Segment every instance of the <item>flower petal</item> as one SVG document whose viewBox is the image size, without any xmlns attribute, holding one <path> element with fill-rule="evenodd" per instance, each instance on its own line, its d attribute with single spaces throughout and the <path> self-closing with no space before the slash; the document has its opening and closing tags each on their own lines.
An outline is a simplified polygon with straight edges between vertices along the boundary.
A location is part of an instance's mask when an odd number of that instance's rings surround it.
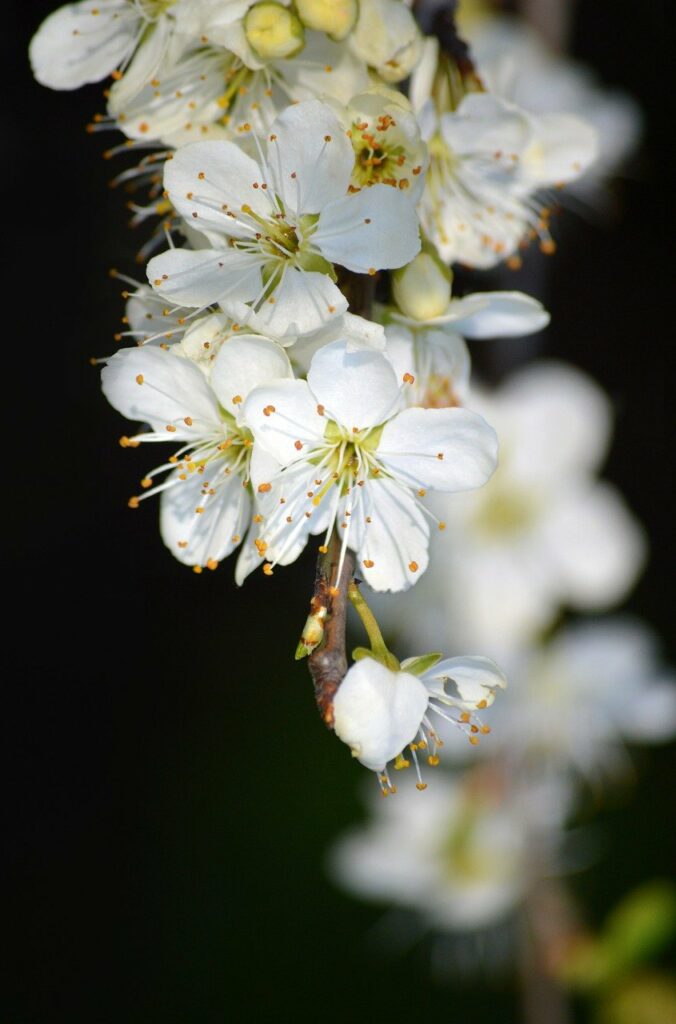
<svg viewBox="0 0 676 1024">
<path fill-rule="evenodd" d="M 284 467 L 302 459 L 307 459 L 307 454 L 322 441 L 327 420 L 317 412 L 317 401 L 306 382 L 299 380 L 283 380 L 274 384 L 255 388 L 246 399 L 244 407 L 244 420 L 253 432 L 256 441 Z"/>
<path fill-rule="evenodd" d="M 255 232 L 249 220 L 245 225 L 237 218 L 246 204 L 258 215 L 268 217 L 278 211 L 271 196 L 259 187 L 265 180 L 263 172 L 258 164 L 233 142 L 215 140 L 203 142 L 194 142 L 180 148 L 165 165 L 164 184 L 173 205 L 192 227 L 207 232 L 211 231 L 238 238 L 252 238 Z"/>
<path fill-rule="evenodd" d="M 388 185 L 376 185 L 332 202 L 322 210 L 313 241 L 326 259 L 357 273 L 366 273 L 385 268 L 398 268 L 411 261 L 420 250 L 418 216 L 414 204 L 406 194 Z"/>
<path fill-rule="evenodd" d="M 75 89 L 89 82 L 98 82 L 112 72 L 131 50 L 138 31 L 140 18 L 134 17 L 126 0 L 85 0 L 58 8 L 44 20 L 31 40 L 29 54 L 34 75 L 38 82 L 52 89 L 65 90 Z"/>
<path fill-rule="evenodd" d="M 411 494 L 391 479 L 368 480 L 359 491 L 359 503 L 351 512 L 349 546 L 357 552 L 358 572 L 373 590 L 397 592 L 408 589 L 421 577 L 428 565 L 429 526 L 427 517 Z"/>
<path fill-rule="evenodd" d="M 333 318 L 337 317 L 347 309 L 347 301 L 328 275 L 323 273 L 304 271 L 288 266 L 284 270 L 282 278 L 270 297 L 273 301 L 264 301 L 256 311 L 256 328 L 276 337 L 282 338 L 288 335 L 301 336 L 319 329 Z"/>
<path fill-rule="evenodd" d="M 382 423 L 402 405 L 401 393 L 394 370 L 388 359 L 380 352 L 367 349 L 349 351 L 347 341 L 336 341 L 318 350 L 312 360 L 307 377 L 308 383 L 317 402 L 324 406 L 328 417 L 350 430 L 362 430 Z"/>
<path fill-rule="evenodd" d="M 293 374 L 289 360 L 282 348 L 269 339 L 254 335 L 240 335 L 227 340 L 221 347 L 213 364 L 210 377 L 210 383 L 223 408 L 234 415 L 239 423 L 243 422 L 244 401 L 252 389 L 266 382 L 273 381 L 277 378 L 292 378 Z"/>
<path fill-rule="evenodd" d="M 520 292 L 487 292 L 473 294 L 461 299 L 452 299 L 447 312 L 443 317 L 435 318 L 434 323 L 452 323 L 455 330 L 465 337 L 471 339 L 479 339 L 527 335 L 543 329 L 550 322 L 550 316 L 539 301 Z"/>
<path fill-rule="evenodd" d="M 226 302 L 231 297 L 244 301 L 255 299 L 262 287 L 259 262 L 248 254 L 230 248 L 222 250 L 208 249 L 191 250 L 185 249 L 171 249 L 153 258 L 146 267 L 150 283 L 157 292 L 172 301 L 195 307 L 202 307 L 217 302 Z"/>
<path fill-rule="evenodd" d="M 378 458 L 395 477 L 412 487 L 431 488 L 442 491 L 456 491 L 480 487 L 493 473 L 497 464 L 497 438 L 494 430 L 478 414 L 460 408 L 440 409 L 411 408 L 403 411 L 385 425 L 378 449 Z"/>
<path fill-rule="evenodd" d="M 176 427 L 169 440 L 180 440 L 194 438 L 220 426 L 218 403 L 204 376 L 196 365 L 161 348 L 148 346 L 120 351 L 111 357 L 102 371 L 102 389 L 109 402 L 127 418 L 148 423 L 156 430 L 163 431 L 169 424 Z M 191 425 L 184 424 L 186 416 L 193 421 Z"/>
<path fill-rule="evenodd" d="M 354 151 L 333 110 L 327 105 L 315 99 L 289 106 L 274 122 L 269 133 L 268 158 L 270 170 L 285 206 L 296 213 L 318 214 L 328 203 L 345 196 L 354 164 Z"/>
<path fill-rule="evenodd" d="M 412 674 L 392 671 L 373 659 L 365 658 L 352 666 L 340 685 L 333 702 L 335 734 L 352 749 L 353 754 L 363 765 L 375 771 L 383 771 L 387 763 L 398 755 L 416 736 L 427 708 L 428 699 L 424 685 Z"/>
<path fill-rule="evenodd" d="M 489 659 L 481 656 L 466 656 L 442 660 L 421 678 L 429 694 L 446 703 L 472 711 L 479 706 L 490 706 L 495 698 L 497 689 L 504 689 L 507 685 L 507 680 L 497 665 Z"/>
<path fill-rule="evenodd" d="M 202 476 L 196 474 L 162 492 L 160 506 L 160 528 L 163 541 L 175 557 L 185 564 L 205 566 L 212 560 L 217 562 L 228 556 L 240 542 L 249 524 L 251 500 L 240 476 L 236 474 L 220 483 L 215 495 L 204 498 L 203 491 L 204 481 Z M 205 508 L 201 514 L 195 511 L 199 506 Z"/>
</svg>

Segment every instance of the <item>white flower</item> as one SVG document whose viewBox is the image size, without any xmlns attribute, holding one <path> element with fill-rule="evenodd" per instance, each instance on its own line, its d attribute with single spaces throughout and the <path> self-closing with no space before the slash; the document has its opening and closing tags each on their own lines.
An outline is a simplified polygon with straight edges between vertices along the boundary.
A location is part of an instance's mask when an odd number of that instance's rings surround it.
<svg viewBox="0 0 676 1024">
<path fill-rule="evenodd" d="M 129 501 L 134 508 L 146 497 L 162 493 L 160 525 L 163 541 L 180 561 L 192 566 L 213 568 L 236 548 L 250 527 L 253 503 L 249 481 L 253 440 L 241 411 L 248 391 L 265 381 L 293 375 L 285 352 L 271 340 L 251 335 L 225 341 L 211 367 L 209 381 L 195 363 L 168 350 L 150 345 L 117 353 L 108 360 L 102 374 L 102 390 L 113 406 L 129 418 L 149 423 L 150 431 L 122 439 L 123 447 L 135 447 L 144 442 L 179 442 L 180 449 L 142 481 L 144 492 Z M 253 543 L 243 545 L 235 573 L 238 583 L 261 561 Z M 153 485 L 156 476 L 165 479 Z"/>
<path fill-rule="evenodd" d="M 601 180 L 614 172 L 638 145 L 642 117 L 637 104 L 626 94 L 600 86 L 590 68 L 550 49 L 526 22 L 516 17 L 494 16 L 473 21 L 466 26 L 473 56 L 479 67 L 482 79 L 490 90 L 536 114 L 563 113 L 579 115 L 596 130 L 598 141 L 598 157 L 587 172 L 570 186 L 572 192 L 586 192 L 598 186 Z"/>
<path fill-rule="evenodd" d="M 545 647 L 520 652 L 511 660 L 510 679 L 514 686 L 496 708 L 493 719 L 498 750 L 507 758 L 517 762 L 536 763 L 554 775 L 571 769 L 586 776 L 592 785 L 627 768 L 626 744 L 658 743 L 671 740 L 676 732 L 676 687 L 673 673 L 661 667 L 655 635 L 639 621 L 624 616 L 581 623 L 565 628 Z"/>
<path fill-rule="evenodd" d="M 421 138 L 417 120 L 406 97 L 397 91 L 380 85 L 353 97 L 343 111 L 339 112 L 340 119 L 352 143 L 355 156 L 352 184 L 357 188 L 381 183 L 409 191 L 411 198 L 417 201 L 422 191 L 427 163 L 427 148 Z"/>
<path fill-rule="evenodd" d="M 446 521 L 454 541 L 444 562 L 435 557 L 417 593 L 417 603 L 395 622 L 396 610 L 383 609 L 386 619 L 417 645 L 434 643 L 434 636 L 451 636 L 455 644 L 469 645 L 503 661 L 508 653 L 549 625 L 563 606 L 582 611 L 604 610 L 622 598 L 634 582 L 645 560 L 645 536 L 613 486 L 595 479 L 610 441 L 611 419 L 608 399 L 589 378 L 566 364 L 540 362 L 514 373 L 491 397 L 475 393 L 467 403 L 494 422 L 501 442 L 500 467 L 486 487 L 474 494 L 458 496 L 452 503 L 436 497 L 433 507 Z"/>
<path fill-rule="evenodd" d="M 248 398 L 244 413 L 258 443 L 277 461 L 278 470 L 251 468 L 265 520 L 260 533 L 273 563 L 287 564 L 297 557 L 311 533 L 330 532 L 336 523 L 344 546 L 356 551 L 360 573 L 377 590 L 402 590 L 411 585 L 426 568 L 429 531 L 427 513 L 419 500 L 429 487 L 450 492 L 483 485 L 496 465 L 497 441 L 494 432 L 480 416 L 462 409 L 401 409 L 410 373 L 400 385 L 390 362 L 381 353 L 367 349 L 350 352 L 345 342 L 338 341 L 321 348 L 313 358 L 306 381 L 295 380 L 257 389 Z"/>
<path fill-rule="evenodd" d="M 436 655 L 421 659 L 412 658 L 402 663 L 400 671 L 392 670 L 373 658 L 365 657 L 350 668 L 338 689 L 333 702 L 333 725 L 337 736 L 351 748 L 353 756 L 366 767 L 376 772 L 384 795 L 395 791 L 386 766 L 392 760 L 397 770 L 410 766 L 407 757 L 409 751 L 415 765 L 418 789 L 427 788 L 421 777 L 417 751 L 428 751 L 427 762 L 435 767 L 440 761 L 436 750 L 442 745 L 430 717 L 432 712 L 466 733 L 474 746 L 478 743 L 479 735 L 490 731 L 474 713 L 493 704 L 497 689 L 506 687 L 506 680 L 494 663 L 482 657 L 462 657 L 442 660 Z M 413 671 L 423 662 L 432 662 L 432 667 L 421 673 Z M 446 709 L 455 710 L 455 717 Z"/>
<path fill-rule="evenodd" d="M 97 82 L 111 74 L 118 78 L 112 90 L 118 104 L 126 102 L 151 80 L 162 63 L 176 59 L 191 33 L 198 31 L 199 21 L 194 0 L 84 0 L 59 8 L 46 18 L 31 41 L 30 57 L 35 77 L 42 84 L 54 89 L 75 89 L 86 83 Z M 115 71 L 118 67 L 123 67 L 123 75 Z"/>
<path fill-rule="evenodd" d="M 360 274 L 403 265 L 416 254 L 420 246 L 415 208 L 405 194 L 380 184 L 351 196 L 347 193 L 354 162 L 353 150 L 331 109 L 315 100 L 292 106 L 272 125 L 266 158 L 257 163 L 232 142 L 195 143 L 180 149 L 165 170 L 165 185 L 172 203 L 191 225 L 205 234 L 213 247 L 199 250 L 172 249 L 150 261 L 148 277 L 159 293 L 185 305 L 204 306 L 218 301 L 227 313 L 227 300 L 251 303 L 261 325 L 275 335 L 309 333 L 346 309 L 346 301 L 332 279 L 334 262 Z"/>
<path fill-rule="evenodd" d="M 371 817 L 366 825 L 352 830 L 335 844 L 330 857 L 330 870 L 340 883 L 358 896 L 417 911 L 432 928 L 453 932 L 488 928 L 504 919 L 520 902 L 528 881 L 528 866 L 532 851 L 533 816 L 526 801 L 506 800 L 503 796 L 469 777 L 464 784 L 447 777 L 439 777 L 423 795 L 403 786 L 395 799 L 370 803 Z"/>
<path fill-rule="evenodd" d="M 540 239 L 545 252 L 553 248 L 547 225 L 549 214 L 532 196 L 544 187 L 566 183 L 580 176 L 596 155 L 595 131 L 579 119 L 561 114 L 533 115 L 491 94 L 474 92 L 463 96 L 455 110 L 437 110 L 431 95 L 437 58 L 436 41 L 427 39 L 425 57 L 413 79 L 411 95 L 431 157 L 420 212 L 423 227 L 446 261 L 488 268 L 513 253 L 530 232 Z"/>
</svg>

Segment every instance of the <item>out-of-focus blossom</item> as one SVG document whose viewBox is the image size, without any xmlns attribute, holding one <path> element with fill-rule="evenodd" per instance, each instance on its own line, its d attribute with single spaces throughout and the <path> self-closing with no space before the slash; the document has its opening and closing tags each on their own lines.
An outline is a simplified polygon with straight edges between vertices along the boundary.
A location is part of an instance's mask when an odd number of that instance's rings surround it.
<svg viewBox="0 0 676 1024">
<path fill-rule="evenodd" d="M 637 147 L 641 132 L 641 112 L 635 101 L 625 93 L 601 86 L 590 68 L 568 57 L 554 53 L 524 20 L 512 16 L 470 17 L 462 19 L 465 3 L 460 5 L 461 28 L 468 39 L 482 79 L 489 90 L 537 114 L 562 113 L 575 114 L 585 119 L 596 131 L 598 143 L 598 157 L 582 177 L 570 183 L 569 190 L 579 193 L 588 193 L 616 171 Z"/>
<path fill-rule="evenodd" d="M 502 663 L 509 651 L 528 643 L 537 631 L 548 626 L 563 606 L 584 611 L 605 610 L 624 597 L 645 561 L 644 535 L 615 488 L 595 478 L 610 441 L 611 419 L 608 399 L 586 375 L 564 364 L 541 362 L 517 372 L 489 397 L 475 392 L 466 402 L 496 424 L 500 441 L 500 464 L 492 479 L 478 492 L 457 497 L 452 504 L 435 498 L 434 510 L 446 523 L 454 541 L 444 559 L 432 556 L 427 574 L 419 583 L 416 603 L 397 620 L 397 608 L 384 607 L 383 613 L 410 644 L 425 648 L 433 637 L 482 651 Z"/>
<path fill-rule="evenodd" d="M 460 782 L 449 776 L 441 776 L 423 794 L 403 785 L 394 800 L 371 799 L 369 823 L 340 839 L 330 855 L 330 872 L 344 887 L 363 898 L 385 902 L 420 912 L 429 928 L 445 931 L 480 930 L 498 923 L 518 906 L 527 885 L 529 860 L 547 857 L 558 836 L 560 823 L 542 811 L 542 794 L 532 790 L 513 799 L 468 775 Z"/>
</svg>

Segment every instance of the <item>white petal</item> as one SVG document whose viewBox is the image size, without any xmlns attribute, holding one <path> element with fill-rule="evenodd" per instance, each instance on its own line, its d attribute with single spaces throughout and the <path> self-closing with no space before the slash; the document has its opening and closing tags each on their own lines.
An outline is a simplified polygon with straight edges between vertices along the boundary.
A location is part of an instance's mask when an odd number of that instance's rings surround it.
<svg viewBox="0 0 676 1024">
<path fill-rule="evenodd" d="M 140 25 L 140 19 L 130 15 L 130 8 L 126 0 L 85 0 L 59 8 L 47 17 L 31 40 L 29 53 L 34 75 L 41 84 L 54 89 L 64 90 L 75 89 L 89 82 L 97 82 L 109 75 L 122 61 L 131 49 Z"/>
<path fill-rule="evenodd" d="M 359 274 L 380 269 L 401 267 L 412 260 L 420 250 L 418 219 L 415 206 L 405 193 L 386 185 L 376 185 L 333 202 L 322 210 L 313 242 L 326 259 Z"/>
<path fill-rule="evenodd" d="M 198 437 L 220 426 L 218 403 L 204 376 L 196 365 L 161 348 L 152 346 L 121 351 L 111 357 L 102 371 L 102 389 L 109 402 L 127 418 L 148 423 L 156 430 L 163 431 L 167 425 L 174 425 L 178 429 L 167 436 L 169 441 Z M 192 425 L 184 424 L 185 416 L 193 420 Z"/>
<path fill-rule="evenodd" d="M 306 30 L 305 35 L 306 43 L 301 58 L 275 62 L 275 67 L 282 75 L 294 99 L 303 100 L 331 97 L 346 105 L 352 96 L 368 87 L 369 79 L 365 65 L 350 53 L 344 44 L 331 41 L 324 33 Z"/>
<path fill-rule="evenodd" d="M 527 335 L 543 329 L 550 322 L 550 316 L 538 300 L 519 292 L 486 292 L 471 295 L 464 298 L 452 300 L 447 313 L 444 317 L 437 318 L 434 322 L 453 322 L 453 328 L 466 338 L 479 339 Z"/>
<path fill-rule="evenodd" d="M 440 700 L 472 711 L 479 705 L 489 706 L 494 702 L 496 689 L 505 689 L 507 682 L 505 676 L 494 662 L 487 658 L 479 656 L 466 656 L 442 660 L 422 677 L 429 693 Z"/>
<path fill-rule="evenodd" d="M 252 524 L 246 537 L 240 549 L 236 564 L 235 573 L 235 581 L 238 586 L 242 585 L 248 576 L 260 566 L 264 560 L 264 556 L 260 554 L 254 542 L 255 537 L 258 535 L 258 529 L 256 524 Z"/>
<path fill-rule="evenodd" d="M 587 610 L 608 607 L 623 599 L 645 564 L 646 544 L 643 531 L 626 507 L 619 492 L 608 483 L 596 483 L 593 488 L 563 497 L 553 507 L 551 513 L 541 524 L 542 535 L 548 549 L 548 569 L 563 599 L 576 608 Z"/>
<path fill-rule="evenodd" d="M 323 273 L 303 271 L 287 266 L 281 281 L 274 290 L 272 297 L 274 301 L 265 300 L 256 311 L 256 327 L 268 334 L 278 337 L 289 335 L 301 336 L 319 329 L 333 318 L 341 315 L 347 308 L 347 301 L 328 275 Z"/>
<path fill-rule="evenodd" d="M 244 405 L 244 419 L 252 431 L 256 441 L 283 466 L 289 465 L 301 459 L 306 459 L 309 451 L 322 441 L 327 420 L 317 412 L 317 402 L 306 382 L 298 380 L 285 380 L 272 385 L 255 388 L 249 395 Z"/>
<path fill-rule="evenodd" d="M 171 249 L 153 258 L 147 266 L 148 279 L 157 292 L 172 301 L 195 307 L 202 307 L 217 302 L 226 303 L 230 297 L 243 301 L 252 300 L 259 294 L 262 286 L 260 263 L 248 254 L 229 248 L 224 250 L 208 249 L 193 250 L 181 249 Z"/>
<path fill-rule="evenodd" d="M 625 716 L 624 731 L 630 741 L 641 743 L 665 742 L 671 740 L 676 733 L 676 682 L 672 678 L 658 681 L 651 681 L 644 686 L 639 698 L 631 704 L 630 712 Z"/>
<path fill-rule="evenodd" d="M 251 238 L 255 232 L 251 225 L 242 225 L 237 219 L 243 206 L 247 205 L 260 216 L 269 217 L 272 212 L 278 212 L 266 190 L 259 187 L 265 180 L 261 167 L 233 142 L 216 140 L 189 144 L 179 149 L 165 166 L 164 183 L 172 203 L 193 228 L 208 232 L 216 232 L 238 238 Z"/>
<path fill-rule="evenodd" d="M 494 95 L 487 93 L 470 93 L 461 100 L 456 112 L 442 115 L 441 124 L 443 139 L 456 154 L 465 155 L 498 152 L 520 154 L 531 140 L 533 132 L 530 120 L 527 114 L 514 105 Z"/>
<path fill-rule="evenodd" d="M 317 214 L 330 202 L 346 195 L 354 163 L 354 151 L 333 110 L 316 99 L 289 106 L 273 124 L 269 133 L 268 160 L 278 191 L 287 207 L 295 213 Z"/>
<path fill-rule="evenodd" d="M 209 560 L 219 561 L 228 556 L 241 541 L 250 521 L 251 498 L 239 475 L 234 475 L 219 485 L 216 495 L 205 498 L 202 492 L 204 477 L 196 474 L 162 493 L 160 505 L 160 531 L 165 544 L 183 564 L 205 566 Z M 203 513 L 195 513 L 198 507 L 204 507 Z"/>
<path fill-rule="evenodd" d="M 382 771 L 388 762 L 398 755 L 416 736 L 427 707 L 428 698 L 424 685 L 412 674 L 391 671 L 371 658 L 360 661 L 351 667 L 340 686 L 333 702 L 335 732 L 339 738 L 349 746 L 362 764 L 375 771 Z"/>
<path fill-rule="evenodd" d="M 157 20 L 146 28 L 143 38 L 130 64 L 119 80 L 114 83 L 110 91 L 109 109 L 113 116 L 135 97 L 154 77 L 160 66 L 167 50 L 174 27 L 172 19 L 162 14 Z"/>
<path fill-rule="evenodd" d="M 523 166 L 533 182 L 539 186 L 567 182 L 578 178 L 595 159 L 598 153 L 597 135 L 594 129 L 582 119 L 561 113 L 549 113 L 533 119 L 535 139 L 523 155 Z"/>
<path fill-rule="evenodd" d="M 360 503 L 351 515 L 349 546 L 357 551 L 357 572 L 373 590 L 397 592 L 408 589 L 421 577 L 428 565 L 429 526 L 427 518 L 411 494 L 390 479 L 369 480 L 359 491 Z"/>
<path fill-rule="evenodd" d="M 497 438 L 494 430 L 478 414 L 460 408 L 440 409 L 411 408 L 403 411 L 385 426 L 378 449 L 378 458 L 395 477 L 412 487 L 451 491 L 463 490 L 479 487 L 490 477 L 497 465 Z"/>
<path fill-rule="evenodd" d="M 328 417 L 350 430 L 355 429 L 360 430 L 381 424 L 402 405 L 400 390 L 394 370 L 388 359 L 380 352 L 364 349 L 350 352 L 345 341 L 336 341 L 320 349 L 313 358 L 308 374 L 308 382 L 317 402 L 324 406 Z"/>
<path fill-rule="evenodd" d="M 292 378 L 293 374 L 289 360 L 283 350 L 274 341 L 255 335 L 239 335 L 226 341 L 220 349 L 213 365 L 210 377 L 210 383 L 224 409 L 236 417 L 238 422 L 243 422 L 244 401 L 252 389 L 268 381 L 273 381 L 277 378 Z"/>
</svg>

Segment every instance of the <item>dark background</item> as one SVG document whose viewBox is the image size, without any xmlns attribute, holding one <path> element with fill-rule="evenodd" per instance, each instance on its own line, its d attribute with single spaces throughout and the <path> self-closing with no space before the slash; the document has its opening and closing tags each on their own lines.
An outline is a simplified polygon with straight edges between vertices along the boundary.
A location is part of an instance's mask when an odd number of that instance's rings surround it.
<svg viewBox="0 0 676 1024">
<path fill-rule="evenodd" d="M 125 502 L 153 461 L 153 452 L 120 450 L 116 440 L 127 427 L 103 400 L 88 356 L 110 353 L 122 308 L 119 284 L 106 277 L 110 264 L 131 273 L 139 237 L 123 230 L 124 196 L 106 188 L 114 168 L 98 156 L 113 136 L 86 136 L 83 125 L 102 105 L 99 86 L 60 95 L 33 84 L 24 54 L 31 34 L 54 4 L 25 1 L 6 10 L 3 100 L 5 257 L 12 281 L 4 297 L 4 396 L 10 406 L 5 442 L 5 606 L 9 743 L 5 840 L 10 856 L 10 914 L 5 923 L 10 965 L 2 1018 L 13 1024 L 201 1024 L 245 1014 L 255 1020 L 292 1015 L 301 1020 L 433 1018 L 449 1022 L 517 1020 L 509 980 L 483 981 L 471 989 L 430 979 L 428 940 L 399 955 L 372 936 L 383 910 L 347 900 L 324 876 L 323 860 L 330 838 L 361 815 L 357 790 L 365 774 L 318 722 L 306 669 L 291 659 L 309 596 L 312 557 L 235 590 L 231 562 L 199 578 L 170 558 L 160 540 L 151 502 L 131 513 Z M 671 403 L 672 290 L 666 271 L 666 199 L 662 185 L 668 128 L 662 98 L 659 6 L 612 0 L 579 2 L 572 48 L 608 82 L 624 87 L 642 102 L 646 116 L 646 144 L 615 190 L 623 210 L 622 222 L 592 225 L 564 213 L 544 297 L 553 315 L 543 351 L 572 361 L 591 373 L 613 397 L 617 412 L 617 436 L 607 470 L 650 531 L 653 558 L 629 605 L 667 635 L 672 523 L 665 424 Z M 669 874 L 675 856 L 665 784 L 675 767 L 672 747 L 640 757 L 641 783 L 632 803 L 618 804 L 605 814 L 610 856 L 574 882 L 594 924 L 626 890 L 647 877 Z"/>
</svg>

